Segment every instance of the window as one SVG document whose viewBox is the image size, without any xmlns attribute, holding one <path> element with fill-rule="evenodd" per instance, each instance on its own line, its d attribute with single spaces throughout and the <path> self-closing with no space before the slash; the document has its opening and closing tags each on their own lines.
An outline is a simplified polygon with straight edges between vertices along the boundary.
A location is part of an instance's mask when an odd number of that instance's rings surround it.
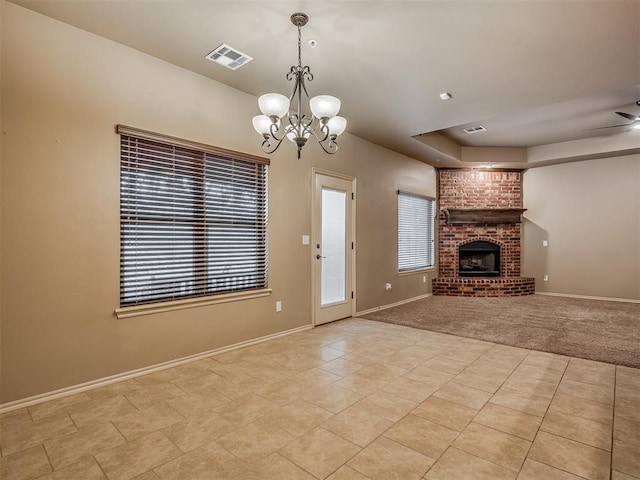
<svg viewBox="0 0 640 480">
<path fill-rule="evenodd" d="M 434 200 L 426 197 L 398 191 L 398 270 L 402 272 L 434 267 Z"/>
<path fill-rule="evenodd" d="M 118 125 L 121 142 L 120 214 L 121 223 L 120 306 L 126 306 L 262 288 L 267 287 L 267 170 L 268 160 Z"/>
</svg>

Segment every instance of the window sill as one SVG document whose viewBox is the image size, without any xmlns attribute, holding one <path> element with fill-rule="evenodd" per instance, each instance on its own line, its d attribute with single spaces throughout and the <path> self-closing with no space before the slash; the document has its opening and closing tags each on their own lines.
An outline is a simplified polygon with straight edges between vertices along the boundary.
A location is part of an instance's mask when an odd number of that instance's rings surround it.
<svg viewBox="0 0 640 480">
<path fill-rule="evenodd" d="M 435 266 L 433 267 L 429 267 L 421 269 L 417 269 L 415 270 L 398 272 L 396 276 L 407 276 L 411 275 L 422 274 L 436 271 L 436 267 Z"/>
<path fill-rule="evenodd" d="M 117 308 L 114 313 L 118 319 L 122 319 L 139 316 L 160 313 L 177 310 L 219 304 L 265 297 L 271 295 L 272 289 L 255 290 L 231 293 L 212 296 L 202 297 L 140 305 Z"/>
</svg>

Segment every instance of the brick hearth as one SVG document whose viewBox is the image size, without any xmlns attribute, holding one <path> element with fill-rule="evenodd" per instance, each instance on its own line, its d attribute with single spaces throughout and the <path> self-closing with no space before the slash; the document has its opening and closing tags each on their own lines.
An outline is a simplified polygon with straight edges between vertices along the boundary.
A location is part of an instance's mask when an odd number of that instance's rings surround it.
<svg viewBox="0 0 640 480">
<path fill-rule="evenodd" d="M 448 223 L 444 215 L 441 215 L 439 226 L 439 276 L 432 281 L 433 295 L 490 296 L 516 296 L 533 294 L 535 290 L 534 278 L 520 277 L 521 223 L 499 223 L 495 224 L 473 223 Z M 522 173 L 518 171 L 489 171 L 450 169 L 440 169 L 438 173 L 439 177 L 439 209 L 510 209 L 522 207 Z M 495 243 L 501 247 L 501 276 L 489 278 L 481 277 L 459 277 L 458 246 L 478 240 Z"/>
</svg>

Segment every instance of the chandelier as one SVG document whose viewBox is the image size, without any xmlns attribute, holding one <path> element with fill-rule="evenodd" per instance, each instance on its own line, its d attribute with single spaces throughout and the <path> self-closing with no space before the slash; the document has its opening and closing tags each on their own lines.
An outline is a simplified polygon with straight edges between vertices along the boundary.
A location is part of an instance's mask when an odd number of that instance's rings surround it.
<svg viewBox="0 0 640 480">
<path fill-rule="evenodd" d="M 309 66 L 302 66 L 301 59 L 301 27 L 307 24 L 309 18 L 306 14 L 298 12 L 291 15 L 291 22 L 298 28 L 298 65 L 292 67 L 286 75 L 287 81 L 295 80 L 293 90 L 289 98 L 281 94 L 275 93 L 265 94 L 259 97 L 258 102 L 262 115 L 253 116 L 252 122 L 255 129 L 263 138 L 262 149 L 265 153 L 270 154 L 276 151 L 286 137 L 297 146 L 297 157 L 300 158 L 301 149 L 312 135 L 327 154 L 334 154 L 339 149 L 335 139 L 346 129 L 346 119 L 337 115 L 341 106 L 341 102 L 338 98 L 327 95 L 319 95 L 309 99 L 304 80 L 312 82 L 313 76 Z M 308 101 L 312 115 L 305 114 L 302 110 L 303 93 Z M 292 114 L 289 109 L 295 102 L 296 106 Z"/>
</svg>

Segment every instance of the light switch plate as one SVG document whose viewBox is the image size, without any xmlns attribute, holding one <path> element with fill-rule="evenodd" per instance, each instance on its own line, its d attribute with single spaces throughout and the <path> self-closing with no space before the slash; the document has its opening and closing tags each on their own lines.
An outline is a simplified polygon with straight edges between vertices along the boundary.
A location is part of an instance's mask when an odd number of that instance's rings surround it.
<svg viewBox="0 0 640 480">
<path fill-rule="evenodd" d="M 302 238 L 302 244 L 305 245 L 309 245 L 310 243 L 310 239 L 309 235 L 303 235 Z"/>
</svg>

